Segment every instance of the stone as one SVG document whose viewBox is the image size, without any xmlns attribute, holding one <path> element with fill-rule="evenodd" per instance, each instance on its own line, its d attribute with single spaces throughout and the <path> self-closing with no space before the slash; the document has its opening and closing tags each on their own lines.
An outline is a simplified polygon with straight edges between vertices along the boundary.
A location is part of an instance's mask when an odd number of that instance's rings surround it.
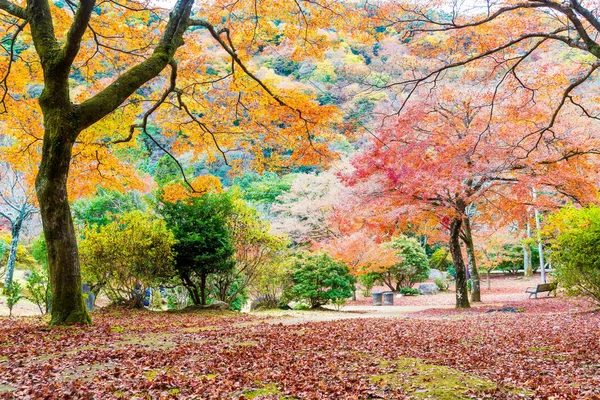
<svg viewBox="0 0 600 400">
<path fill-rule="evenodd" d="M 228 310 L 229 308 L 229 304 L 226 303 L 221 301 L 215 300 L 212 304 L 204 306 L 204 309 L 217 310 Z"/>
<path fill-rule="evenodd" d="M 494 309 L 490 309 L 486 311 L 486 313 L 497 312 L 519 313 L 525 312 L 523 308 L 506 307 L 502 307 L 504 308 Z"/>
<path fill-rule="evenodd" d="M 436 279 L 446 279 L 447 275 L 447 272 L 438 270 L 439 269 L 431 269 L 429 275 L 429 279 L 435 280 Z"/>
<path fill-rule="evenodd" d="M 439 293 L 439 289 L 435 283 L 421 283 L 418 288 L 419 293 L 423 295 L 432 295 L 437 294 Z"/>
<path fill-rule="evenodd" d="M 278 308 L 279 303 L 279 299 L 273 296 L 269 295 L 261 295 L 252 301 L 250 305 L 250 311 L 253 311 L 263 309 L 273 309 Z"/>
</svg>

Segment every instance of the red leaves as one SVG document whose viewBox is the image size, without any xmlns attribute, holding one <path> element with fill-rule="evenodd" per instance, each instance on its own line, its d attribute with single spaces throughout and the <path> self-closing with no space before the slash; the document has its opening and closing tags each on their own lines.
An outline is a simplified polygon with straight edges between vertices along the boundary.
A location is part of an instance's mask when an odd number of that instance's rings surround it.
<svg viewBox="0 0 600 400">
<path fill-rule="evenodd" d="M 0 383 L 17 389 L 0 396 L 23 398 L 129 398 L 135 395 L 150 398 L 199 398 L 248 397 L 271 398 L 289 396 L 306 399 L 405 398 L 403 389 L 395 388 L 370 380 L 371 376 L 393 373 L 395 369 L 380 361 L 412 357 L 447 366 L 491 380 L 499 387 L 486 395 L 490 398 L 520 398 L 506 388 L 525 388 L 535 398 L 589 398 L 600 393 L 600 319 L 597 313 L 514 314 L 492 313 L 431 320 L 409 319 L 358 319 L 294 325 L 272 324 L 247 316 L 207 316 L 141 312 L 114 314 L 97 313 L 93 327 L 46 328 L 38 319 L 0 321 Z M 553 305 L 545 300 L 528 302 L 527 307 Z"/>
</svg>

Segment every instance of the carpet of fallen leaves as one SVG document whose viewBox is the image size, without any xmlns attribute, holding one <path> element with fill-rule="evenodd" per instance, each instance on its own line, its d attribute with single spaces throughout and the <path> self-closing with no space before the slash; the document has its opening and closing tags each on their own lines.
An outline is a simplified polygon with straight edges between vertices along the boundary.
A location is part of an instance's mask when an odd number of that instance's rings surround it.
<svg viewBox="0 0 600 400">
<path fill-rule="evenodd" d="M 105 399 L 118 398 L 240 398 L 307 399 L 428 398 L 400 386 L 378 381 L 372 377 L 399 372 L 393 361 L 410 357 L 475 375 L 493 383 L 493 388 L 472 394 L 472 398 L 600 399 L 600 314 L 592 312 L 520 313 L 491 313 L 447 314 L 442 318 L 429 318 L 356 319 L 288 325 L 279 323 L 277 319 L 237 314 L 184 314 L 110 309 L 94 313 L 94 325 L 49 328 L 40 318 L 0 319 L 0 397 L 42 399 L 83 398 Z M 409 370 L 397 375 L 401 381 L 416 373 Z"/>
</svg>

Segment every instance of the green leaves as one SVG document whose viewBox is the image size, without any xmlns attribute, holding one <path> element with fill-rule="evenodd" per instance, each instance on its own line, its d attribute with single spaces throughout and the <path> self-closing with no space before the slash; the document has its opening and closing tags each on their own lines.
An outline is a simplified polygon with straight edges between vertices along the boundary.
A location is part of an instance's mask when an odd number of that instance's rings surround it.
<svg viewBox="0 0 600 400">
<path fill-rule="evenodd" d="M 560 286 L 566 289 L 567 294 L 575 296 L 582 295 L 593 299 L 600 304 L 600 207 L 592 206 L 579 209 L 569 205 L 550 217 L 544 233 L 546 237 L 550 239 L 551 246 L 550 257 L 554 270 L 553 274 Z"/>
<path fill-rule="evenodd" d="M 325 253 L 300 253 L 295 255 L 293 261 L 293 272 L 292 277 L 293 285 L 290 290 L 290 294 L 292 299 L 304 301 L 308 302 L 313 309 L 322 306 L 331 302 L 335 304 L 341 300 L 351 297 L 354 290 L 355 279 L 350 273 L 346 265 L 338 261 L 333 260 L 330 256 Z"/>
<path fill-rule="evenodd" d="M 113 301 L 124 303 L 134 306 L 139 306 L 145 288 L 173 277 L 173 257 L 172 247 L 175 241 L 174 236 L 168 228 L 164 220 L 150 213 L 145 213 L 141 211 L 131 211 L 116 217 L 114 221 L 100 227 L 87 227 L 82 233 L 83 238 L 79 243 L 79 247 L 84 280 L 92 285 L 92 290 L 100 290 L 93 288 L 105 287 L 107 293 Z"/>
</svg>

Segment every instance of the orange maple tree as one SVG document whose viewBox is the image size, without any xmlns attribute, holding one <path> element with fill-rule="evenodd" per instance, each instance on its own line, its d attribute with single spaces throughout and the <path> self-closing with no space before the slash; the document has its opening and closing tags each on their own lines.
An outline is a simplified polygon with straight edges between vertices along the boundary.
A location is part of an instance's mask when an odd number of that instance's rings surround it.
<svg viewBox="0 0 600 400">
<path fill-rule="evenodd" d="M 7 35 L 0 58 L 0 109 L 3 132 L 11 137 L 6 154 L 40 160 L 36 184 L 47 247 L 53 296 L 52 319 L 53 323 L 90 322 L 81 299 L 81 281 L 75 236 L 68 203 L 69 196 L 94 187 L 100 180 L 122 189 L 134 188 L 144 183 L 131 169 L 131 156 L 126 150 L 135 144 L 140 134 L 171 155 L 190 153 L 193 157 L 206 156 L 210 160 L 220 157 L 235 167 L 244 168 L 253 165 L 260 170 L 274 163 L 312 164 L 330 156 L 328 143 L 340 133 L 333 127 L 342 120 L 334 107 L 320 105 L 309 87 L 257 68 L 251 58 L 259 52 L 279 52 L 295 60 L 321 57 L 326 49 L 338 42 L 337 36 L 328 29 L 335 27 L 362 34 L 352 28 L 356 19 L 355 8 L 340 1 L 214 1 L 195 4 L 193 0 L 178 0 L 169 11 L 147 1 L 43 0 L 0 0 L 0 27 Z M 192 187 L 194 177 L 183 176 L 185 183 Z"/>
</svg>

